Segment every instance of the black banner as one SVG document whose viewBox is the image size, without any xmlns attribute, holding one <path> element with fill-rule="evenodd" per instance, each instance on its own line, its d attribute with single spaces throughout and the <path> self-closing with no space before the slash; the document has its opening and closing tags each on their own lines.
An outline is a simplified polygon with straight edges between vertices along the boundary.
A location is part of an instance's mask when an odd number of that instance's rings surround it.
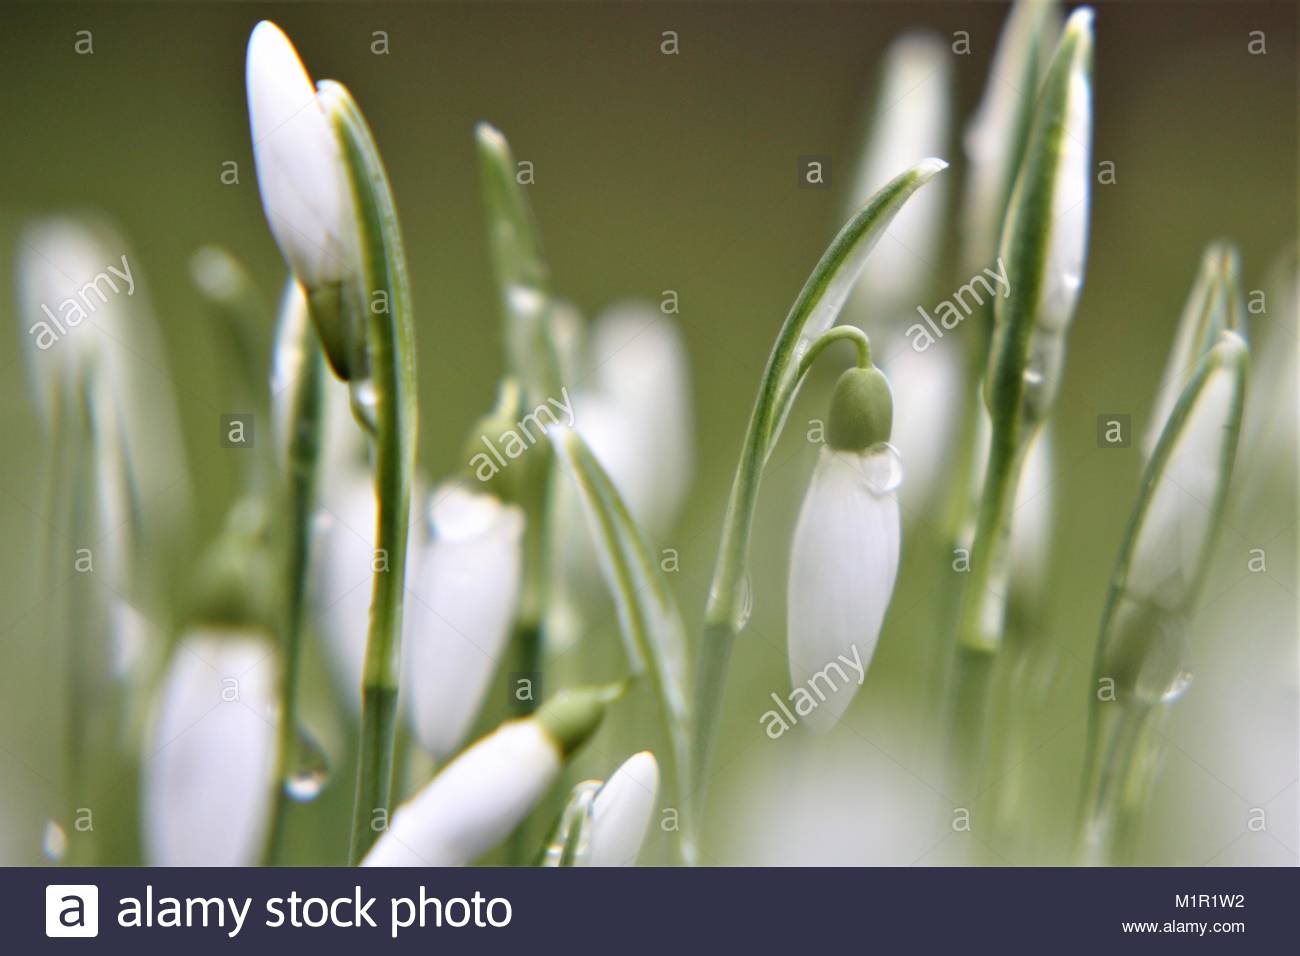
<svg viewBox="0 0 1300 956">
<path fill-rule="evenodd" d="M 615 870 L 122 869 L 18 868 L 0 871 L 7 953 L 88 951 L 201 954 L 210 952 L 283 953 L 284 945 L 313 947 L 313 953 L 355 952 L 357 945 L 414 952 L 496 953 L 569 949 L 606 953 L 697 952 L 806 952 L 830 945 L 865 952 L 917 952 L 954 945 L 1001 952 L 1068 952 L 1101 946 L 1106 953 L 1174 951 L 1284 952 L 1294 950 L 1300 871 L 1293 869 L 1195 869 Z"/>
</svg>

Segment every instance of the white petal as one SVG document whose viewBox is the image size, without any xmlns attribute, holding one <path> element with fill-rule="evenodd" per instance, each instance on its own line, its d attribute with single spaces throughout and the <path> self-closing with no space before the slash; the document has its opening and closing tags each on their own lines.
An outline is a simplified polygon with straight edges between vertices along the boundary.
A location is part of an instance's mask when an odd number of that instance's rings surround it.
<svg viewBox="0 0 1300 956">
<path fill-rule="evenodd" d="M 276 25 L 264 20 L 254 28 L 248 44 L 246 74 L 250 123 L 259 185 L 266 216 L 281 251 L 301 282 L 309 289 L 338 282 L 353 269 L 356 225 L 350 188 L 339 142 L 317 98 L 317 92 L 292 43 Z"/>
<path fill-rule="evenodd" d="M 627 501 L 634 518 L 655 535 L 669 531 L 691 480 L 693 465 L 693 430 L 689 365 L 685 345 L 678 324 L 647 304 L 628 303 L 609 308 L 593 326 L 588 358 L 596 393 L 585 409 L 575 405 L 574 427 L 585 439 Z"/>
<path fill-rule="evenodd" d="M 325 645 L 327 660 L 338 687 L 354 713 L 360 714 L 362 676 L 372 594 L 377 503 L 372 475 L 354 467 L 337 476 L 329 476 L 330 485 L 322 490 L 322 507 L 315 518 L 312 566 L 313 584 L 311 602 L 317 629 Z"/>
<path fill-rule="evenodd" d="M 594 801 L 587 866 L 630 866 L 635 864 L 655 808 L 660 776 L 657 762 L 650 751 L 643 751 L 625 761 L 599 791 Z"/>
<path fill-rule="evenodd" d="M 882 83 L 876 99 L 874 116 L 851 196 L 853 212 L 889 181 L 923 159 L 947 154 L 951 54 L 945 42 L 931 34 L 907 34 L 892 44 L 886 52 Z M 872 315 L 913 308 L 917 295 L 936 270 L 944 231 L 942 224 L 946 200 L 946 184 L 942 181 L 928 185 L 907 201 L 864 266 L 854 297 L 861 296 Z"/>
<path fill-rule="evenodd" d="M 1163 469 L 1137 535 L 1127 581 L 1127 591 L 1136 598 L 1150 600 L 1166 608 L 1177 609 L 1191 596 L 1190 591 L 1201 563 L 1211 526 L 1228 443 L 1232 437 L 1230 427 L 1240 383 L 1235 368 L 1224 364 L 1212 371 L 1203 385 Z"/>
<path fill-rule="evenodd" d="M 871 470 L 889 465 L 879 460 L 884 454 L 859 455 L 823 448 L 798 519 L 792 546 L 788 596 L 788 647 L 791 679 L 795 688 L 806 688 L 820 701 L 812 712 L 798 717 L 815 729 L 827 729 L 838 721 L 858 687 L 859 674 L 869 666 L 894 586 L 899 560 L 900 535 L 897 497 L 892 491 L 874 492 Z"/>
<path fill-rule="evenodd" d="M 274 710 L 276 669 L 274 652 L 270 644 L 246 634 L 197 629 L 181 640 L 168 667 L 143 768 L 143 826 L 147 863 L 166 866 L 244 866 L 256 864 L 263 845 L 273 793 L 275 742 Z"/>
<path fill-rule="evenodd" d="M 1062 332 L 1070 322 L 1082 287 L 1087 248 L 1090 200 L 1092 119 L 1091 84 L 1086 72 L 1076 67 L 1072 71 L 1067 94 L 1062 150 L 1053 191 L 1051 224 L 1038 322 L 1048 330 Z M 1066 29 L 1090 29 L 1091 11 L 1083 7 L 1072 15 Z"/>
<path fill-rule="evenodd" d="M 521 720 L 508 723 L 461 754 L 410 801 L 397 809 L 388 828 L 361 863 L 365 866 L 465 866 L 501 842 L 532 809 L 554 780 L 562 764 L 557 748 L 535 720 Z"/>
<path fill-rule="evenodd" d="M 404 618 L 402 683 L 412 724 L 422 745 L 440 761 L 453 753 L 467 734 L 505 650 L 520 590 L 524 518 L 521 509 L 455 483 L 434 490 L 430 509 L 431 537 L 417 560 Z"/>
</svg>

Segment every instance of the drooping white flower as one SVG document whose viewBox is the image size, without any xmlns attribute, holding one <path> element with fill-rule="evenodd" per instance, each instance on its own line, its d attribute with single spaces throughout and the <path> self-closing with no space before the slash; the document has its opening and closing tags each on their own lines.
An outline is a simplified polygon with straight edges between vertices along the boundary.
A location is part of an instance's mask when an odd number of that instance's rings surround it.
<svg viewBox="0 0 1300 956">
<path fill-rule="evenodd" d="M 253 29 L 247 49 L 246 78 L 251 131 L 259 186 L 268 223 L 288 264 L 308 291 L 335 286 L 352 273 L 356 259 L 356 216 L 341 146 L 317 97 L 317 91 L 290 40 L 275 24 L 263 20 Z"/>
<path fill-rule="evenodd" d="M 798 708 L 800 721 L 819 731 L 834 726 L 849 704 L 869 666 L 893 591 L 899 562 L 900 524 L 896 489 L 901 476 L 894 448 L 886 443 L 890 433 L 889 385 L 877 369 L 849 369 L 837 384 L 828 425 L 827 445 L 822 448 L 794 533 L 789 570 L 787 636 L 791 679 L 795 689 L 805 689 L 810 709 Z"/>
<path fill-rule="evenodd" d="M 1167 453 L 1140 523 L 1128 570 L 1126 589 L 1130 597 L 1172 610 L 1183 609 L 1194 594 L 1233 459 L 1240 420 L 1247 348 L 1243 340 L 1233 332 L 1224 332 L 1207 357 L 1213 364 Z"/>
<path fill-rule="evenodd" d="M 271 644 L 252 633 L 209 628 L 190 631 L 177 646 L 163 682 L 148 751 L 144 756 L 142 807 L 146 859 L 150 866 L 247 866 L 257 863 L 266 833 L 274 787 L 276 666 Z"/>
<path fill-rule="evenodd" d="M 433 491 L 428 511 L 429 538 L 413 557 L 415 570 L 404 615 L 402 681 L 411 722 L 423 747 L 440 761 L 453 754 L 468 732 L 506 647 L 520 591 L 524 518 L 522 509 L 455 483 L 449 483 Z"/>
<path fill-rule="evenodd" d="M 554 782 L 566 758 L 594 732 L 603 717 L 608 694 L 601 689 L 581 688 L 552 697 L 532 717 L 508 722 L 460 754 L 410 800 L 395 811 L 389 826 L 362 861 L 362 866 L 457 866 L 469 864 L 507 837 Z"/>
<path fill-rule="evenodd" d="M 855 211 L 900 172 L 929 157 L 946 155 L 948 142 L 951 54 L 946 44 L 936 35 L 913 33 L 896 40 L 886 51 L 882 82 L 850 197 L 850 208 Z M 944 233 L 943 224 L 947 188 L 942 180 L 913 196 L 897 216 L 863 268 L 854 294 L 869 314 L 891 314 L 901 309 L 908 312 L 936 269 Z"/>
<path fill-rule="evenodd" d="M 630 866 L 635 864 L 655 808 L 660 777 L 658 765 L 652 753 L 644 750 L 625 761 L 597 793 L 594 800 L 586 866 Z"/>
</svg>

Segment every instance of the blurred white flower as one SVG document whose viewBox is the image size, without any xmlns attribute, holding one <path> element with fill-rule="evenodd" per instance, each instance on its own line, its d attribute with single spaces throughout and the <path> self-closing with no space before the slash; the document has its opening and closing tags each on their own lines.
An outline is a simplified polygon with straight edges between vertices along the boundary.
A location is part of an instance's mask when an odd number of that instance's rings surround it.
<svg viewBox="0 0 1300 956">
<path fill-rule="evenodd" d="M 693 478 L 694 434 L 689 363 L 678 323 L 647 303 L 626 303 L 610 307 L 593 325 L 582 364 L 587 374 L 573 396 L 574 426 L 620 492 L 634 520 L 654 539 L 671 532 Z M 603 590 L 597 558 L 576 495 L 568 482 L 560 482 L 552 492 L 552 561 L 559 570 L 553 577 L 546 622 L 547 641 L 554 650 L 564 649 L 586 630 L 581 610 Z"/>
<path fill-rule="evenodd" d="M 861 453 L 823 447 L 798 519 L 791 551 L 788 593 L 788 648 L 791 680 L 795 688 L 807 688 L 821 699 L 807 713 L 799 708 L 799 719 L 817 731 L 831 728 L 846 710 L 868 668 L 892 594 L 898 568 L 900 545 L 900 524 L 897 498 L 898 462 L 890 446 L 879 446 Z"/>
<path fill-rule="evenodd" d="M 453 482 L 434 490 L 428 510 L 429 538 L 412 551 L 413 572 L 404 617 L 402 682 L 410 719 L 422 746 L 440 762 L 455 752 L 469 730 L 498 664 L 505 653 L 520 591 L 524 518 L 522 509 Z"/>
<path fill-rule="evenodd" d="M 1213 530 L 1222 491 L 1231 469 L 1242 400 L 1247 349 L 1245 343 L 1235 332 L 1225 332 L 1209 354 L 1214 364 L 1196 396 L 1168 453 L 1141 521 L 1129 565 L 1126 590 L 1131 597 L 1171 610 L 1184 609 L 1192 597 L 1206 554 L 1209 537 Z"/>
<path fill-rule="evenodd" d="M 585 863 L 589 866 L 633 866 L 643 844 L 656 803 L 660 776 L 657 762 L 650 751 L 643 751 L 626 760 L 597 793 L 593 802 L 589 850 Z"/>
<path fill-rule="evenodd" d="M 328 476 L 321 490 L 322 503 L 313 525 L 310 604 L 317 632 L 323 641 L 329 666 L 335 682 L 354 715 L 360 713 L 364 657 L 368 632 L 375 563 L 383 558 L 375 552 L 377 501 L 373 477 L 366 468 L 353 466 Z M 413 537 L 410 546 L 413 552 L 417 542 Z M 408 560 L 408 581 L 413 563 Z"/>
<path fill-rule="evenodd" d="M 152 743 L 143 761 L 142 809 L 146 862 L 152 866 L 246 866 L 258 863 L 266 833 L 274 786 L 276 665 L 272 646 L 248 632 L 207 629 L 193 629 L 179 642 L 165 675 L 153 724 Z"/>
<path fill-rule="evenodd" d="M 654 536 L 671 529 L 691 480 L 693 468 L 693 430 L 689 368 L 685 346 L 677 323 L 647 304 L 629 303 L 611 307 L 593 325 L 587 354 L 587 387 L 574 397 L 575 426 L 623 496 L 634 518 Z"/>
<path fill-rule="evenodd" d="M 352 273 L 356 259 L 356 215 L 340 143 L 317 97 L 317 91 L 290 40 L 275 24 L 263 20 L 253 29 L 247 49 L 246 78 L 251 131 L 259 186 L 268 223 L 286 261 L 308 291 L 335 286 Z"/>
<path fill-rule="evenodd" d="M 1010 584 L 1013 590 L 1022 590 L 1026 597 L 1036 599 L 1044 593 L 1047 565 L 1051 551 L 1053 524 L 1053 441 L 1051 427 L 1047 425 L 1042 428 L 1029 447 L 1016 490 L 1011 521 L 1010 556 Z"/>
<path fill-rule="evenodd" d="M 867 137 L 850 196 L 850 212 L 856 212 L 873 194 L 900 173 L 928 157 L 943 156 L 948 152 L 951 50 L 937 35 L 913 33 L 896 40 L 886 51 L 881 83 Z M 944 236 L 943 220 L 947 194 L 944 180 L 916 193 L 898 214 L 864 266 L 854 292 L 853 315 L 885 315 L 910 311 L 936 270 Z"/>
<path fill-rule="evenodd" d="M 1236 330 L 1242 305 L 1239 300 L 1240 263 L 1235 249 L 1227 243 L 1215 242 L 1205 250 L 1192 289 L 1180 315 L 1174 342 L 1167 360 L 1142 446 L 1144 458 L 1149 459 L 1170 414 L 1204 354 L 1217 340 L 1220 333 L 1229 329 Z"/>
</svg>

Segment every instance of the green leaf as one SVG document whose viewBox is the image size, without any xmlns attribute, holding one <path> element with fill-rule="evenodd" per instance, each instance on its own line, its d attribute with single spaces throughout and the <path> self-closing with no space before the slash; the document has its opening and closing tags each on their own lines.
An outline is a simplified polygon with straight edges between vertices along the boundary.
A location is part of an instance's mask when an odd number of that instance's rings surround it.
<svg viewBox="0 0 1300 956">
<path fill-rule="evenodd" d="M 689 681 L 684 628 L 668 582 L 644 536 L 631 517 L 617 489 L 580 436 L 567 427 L 555 425 L 548 429 L 554 451 L 577 490 L 617 612 L 629 663 L 634 674 L 649 673 L 671 740 L 679 804 L 687 818 L 691 795 L 689 780 L 690 728 Z M 683 825 L 683 839 L 690 841 L 689 825 Z"/>
<path fill-rule="evenodd" d="M 375 575 L 363 676 L 363 703 L 357 792 L 353 819 L 351 861 L 360 861 L 378 835 L 371 823 L 377 811 L 388 811 L 395 737 L 404 587 L 417 423 L 415 353 L 408 275 L 394 199 L 375 141 L 353 97 L 342 85 L 329 80 L 319 85 L 319 100 L 341 141 L 361 224 L 362 274 L 356 289 L 347 290 L 365 319 L 369 380 L 350 382 L 354 407 L 372 429 L 378 509 L 375 549 L 388 556 L 388 569 Z"/>
<path fill-rule="evenodd" d="M 544 867 L 567 867 L 584 865 L 589 853 L 594 801 L 603 783 L 598 780 L 588 780 L 580 783 L 574 787 L 544 844 L 534 865 Z"/>
<path fill-rule="evenodd" d="M 485 122 L 477 125 L 476 134 L 491 253 L 505 325 L 507 359 L 511 374 L 521 382 L 530 403 L 536 404 L 561 393 L 563 356 L 556 340 L 557 306 L 550 294 L 548 272 L 543 259 L 531 209 L 522 184 L 518 181 L 518 166 L 503 134 Z"/>
<path fill-rule="evenodd" d="M 1181 314 L 1174 344 L 1168 359 L 1143 447 L 1145 457 L 1150 457 L 1172 409 L 1203 356 L 1219 339 L 1222 332 L 1227 330 L 1240 331 L 1243 325 L 1244 306 L 1240 284 L 1240 260 L 1236 248 L 1230 243 L 1214 242 L 1205 250 L 1190 294 Z"/>
</svg>

